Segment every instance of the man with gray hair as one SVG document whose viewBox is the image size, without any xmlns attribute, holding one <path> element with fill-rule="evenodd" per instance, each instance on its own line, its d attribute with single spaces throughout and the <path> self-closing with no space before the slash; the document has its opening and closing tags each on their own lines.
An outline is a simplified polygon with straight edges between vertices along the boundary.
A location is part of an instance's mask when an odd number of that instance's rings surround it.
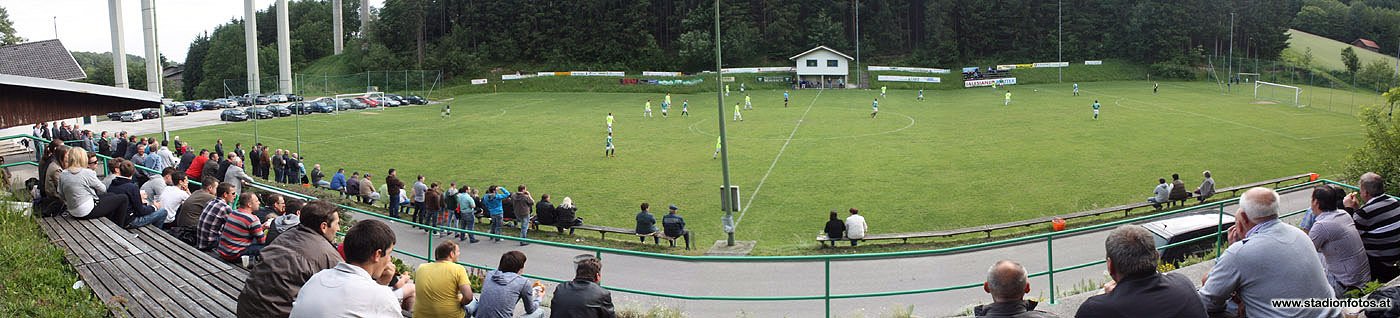
<svg viewBox="0 0 1400 318">
<path fill-rule="evenodd" d="M 1190 279 L 1179 273 L 1159 274 L 1157 270 L 1159 255 L 1151 234 L 1141 227 L 1133 225 L 1124 225 L 1112 231 L 1105 241 L 1106 263 L 1112 281 L 1104 285 L 1103 294 L 1090 297 L 1078 308 L 1075 317 L 1194 317 L 1203 318 L 1207 317 L 1205 309 L 1196 294 L 1194 286 Z"/>
<path fill-rule="evenodd" d="M 1241 196 L 1235 216 L 1236 224 L 1230 227 L 1228 234 L 1229 246 L 1217 260 L 1198 292 L 1200 298 L 1207 312 L 1213 315 L 1227 311 L 1226 301 L 1235 296 L 1239 298 L 1239 306 L 1245 314 L 1255 317 L 1335 317 L 1341 314 L 1339 308 L 1316 308 L 1274 307 L 1270 300 L 1282 299 L 1333 298 L 1333 292 L 1326 278 L 1322 263 L 1308 236 L 1297 228 L 1280 222 L 1278 218 L 1279 195 L 1271 189 L 1257 187 L 1248 190 Z"/>
<path fill-rule="evenodd" d="M 994 301 L 992 304 L 980 305 L 974 308 L 974 316 L 979 317 L 1003 317 L 1026 318 L 1059 317 L 1051 313 L 1034 310 L 1037 302 L 1023 299 L 1024 295 L 1030 291 L 1027 274 L 1023 266 L 1013 261 L 1007 260 L 1000 260 L 989 269 L 987 279 L 984 283 L 984 291 L 992 295 Z"/>
<path fill-rule="evenodd" d="M 1400 275 L 1400 267 L 1396 266 L 1400 259 L 1400 203 L 1394 198 L 1384 194 L 1384 181 L 1379 174 L 1368 172 L 1359 177 L 1359 191 L 1346 196 L 1343 203 L 1349 213 L 1353 214 L 1356 229 L 1359 233 L 1367 253 L 1371 277 L 1385 283 Z"/>
</svg>

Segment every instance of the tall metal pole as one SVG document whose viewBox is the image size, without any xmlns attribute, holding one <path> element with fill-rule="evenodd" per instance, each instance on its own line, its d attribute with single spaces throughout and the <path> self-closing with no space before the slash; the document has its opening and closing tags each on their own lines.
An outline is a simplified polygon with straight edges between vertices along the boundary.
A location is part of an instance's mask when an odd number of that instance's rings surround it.
<svg viewBox="0 0 1400 318">
<path fill-rule="evenodd" d="M 1228 56 L 1227 79 L 1227 83 L 1232 83 L 1234 79 L 1233 60 L 1234 62 L 1233 53 L 1233 44 L 1234 26 L 1235 14 L 1233 11 L 1231 14 L 1230 31 L 1229 50 Z M 1227 85 L 1231 93 L 1233 91 L 1232 86 L 1234 85 Z"/>
<path fill-rule="evenodd" d="M 1057 62 L 1064 62 L 1063 55 L 1063 44 L 1062 40 L 1063 34 L 1062 21 L 1062 0 L 1057 2 L 1058 4 L 1058 12 L 1057 16 L 1058 30 L 1058 37 L 1057 37 L 1059 56 Z M 1059 82 L 1063 81 L 1063 66 L 1058 68 L 1059 74 Z"/>
<path fill-rule="evenodd" d="M 129 88 L 127 72 L 127 65 L 124 41 L 124 26 L 121 0 L 109 0 L 109 18 L 112 43 L 112 53 L 114 77 L 114 87 Z"/>
<path fill-rule="evenodd" d="M 725 109 L 723 85 L 722 60 L 720 24 L 720 0 L 715 0 L 715 50 L 717 98 L 720 146 L 721 146 L 721 160 L 723 180 L 722 196 L 721 205 L 725 214 L 722 220 L 723 229 L 727 235 L 727 246 L 735 246 L 733 210 L 731 207 L 733 198 L 730 197 L 731 180 L 729 171 L 728 150 L 724 109 Z"/>
<path fill-rule="evenodd" d="M 143 30 L 145 45 L 147 86 L 147 90 L 163 96 L 163 78 L 162 74 L 163 66 L 158 51 L 158 44 L 156 12 L 154 4 L 154 0 L 141 0 L 143 21 Z M 165 123 L 166 119 L 164 105 L 157 107 L 159 116 L 163 140 L 169 140 L 169 134 Z"/>
<path fill-rule="evenodd" d="M 855 19 L 855 27 L 856 61 L 856 86 L 860 86 L 861 83 L 863 83 L 861 75 L 860 52 L 860 43 L 859 20 L 859 5 L 858 0 L 854 0 L 854 4 L 853 8 Z"/>
</svg>

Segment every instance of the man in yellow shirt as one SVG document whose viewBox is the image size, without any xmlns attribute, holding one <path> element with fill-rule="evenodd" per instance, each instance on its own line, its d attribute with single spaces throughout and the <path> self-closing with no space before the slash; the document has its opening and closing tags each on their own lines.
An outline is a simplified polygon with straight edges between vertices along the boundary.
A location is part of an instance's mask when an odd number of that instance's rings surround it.
<svg viewBox="0 0 1400 318">
<path fill-rule="evenodd" d="M 464 306 L 472 302 L 473 296 L 469 279 L 464 267 L 456 263 L 460 255 L 458 245 L 451 241 L 444 241 L 434 249 L 435 262 L 420 265 L 413 275 L 418 286 L 415 292 L 416 301 L 413 306 L 413 316 L 430 318 L 439 317 L 449 317 L 456 318 L 465 317 L 467 313 Z"/>
</svg>

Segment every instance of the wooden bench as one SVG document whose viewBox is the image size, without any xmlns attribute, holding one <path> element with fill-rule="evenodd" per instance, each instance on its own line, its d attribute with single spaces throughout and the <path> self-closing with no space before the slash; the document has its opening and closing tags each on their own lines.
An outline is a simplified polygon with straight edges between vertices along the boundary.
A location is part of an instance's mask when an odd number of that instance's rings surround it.
<svg viewBox="0 0 1400 318">
<path fill-rule="evenodd" d="M 77 220 L 64 216 L 39 219 L 40 225 L 52 242 L 65 250 L 65 258 L 75 269 L 83 281 L 111 309 L 113 316 L 150 317 L 232 317 L 236 311 L 237 299 L 248 273 L 245 269 L 223 262 L 195 249 L 160 230 L 148 226 L 132 230 L 123 229 L 104 218 L 89 220 Z"/>
<path fill-rule="evenodd" d="M 609 233 L 626 234 L 635 236 L 639 238 L 644 242 L 645 238 L 652 237 L 657 244 L 659 244 L 659 240 L 667 240 L 674 247 L 676 238 L 668 237 L 663 234 L 661 230 L 650 234 L 638 234 L 632 229 L 628 229 L 595 225 L 591 224 L 584 224 L 572 227 L 574 229 L 590 230 L 600 232 L 600 239 L 605 239 L 606 234 Z"/>
</svg>

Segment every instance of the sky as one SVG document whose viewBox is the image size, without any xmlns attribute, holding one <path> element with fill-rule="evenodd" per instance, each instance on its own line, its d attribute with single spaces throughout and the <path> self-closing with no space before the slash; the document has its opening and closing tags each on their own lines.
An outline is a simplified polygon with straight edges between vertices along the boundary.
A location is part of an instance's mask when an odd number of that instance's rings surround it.
<svg viewBox="0 0 1400 318">
<path fill-rule="evenodd" d="M 18 34 L 30 41 L 46 40 L 55 38 L 55 16 L 57 27 L 57 37 L 70 51 L 108 52 L 112 50 L 108 0 L 0 0 L 0 7 L 6 8 Z M 190 43 L 195 37 L 233 19 L 242 19 L 244 12 L 243 0 L 153 0 L 156 8 L 158 50 L 169 60 L 183 63 Z M 141 6 L 141 0 L 120 0 L 122 7 L 123 26 L 126 53 L 139 56 L 145 56 Z M 276 0 L 254 0 L 257 10 L 267 10 Z M 384 0 L 369 0 L 371 7 L 381 7 Z"/>
</svg>

